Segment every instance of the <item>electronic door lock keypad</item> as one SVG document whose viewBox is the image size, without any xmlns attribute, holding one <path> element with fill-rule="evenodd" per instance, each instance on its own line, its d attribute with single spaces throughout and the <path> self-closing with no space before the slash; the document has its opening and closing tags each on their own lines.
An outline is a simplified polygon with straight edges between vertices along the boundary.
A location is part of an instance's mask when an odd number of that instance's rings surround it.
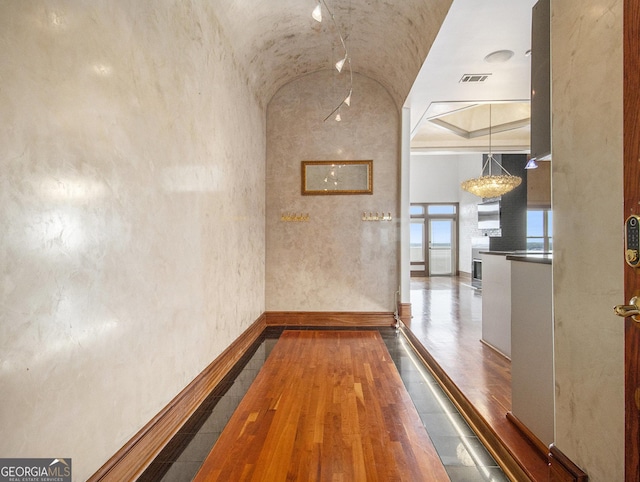
<svg viewBox="0 0 640 482">
<path fill-rule="evenodd" d="M 625 225 L 625 259 L 628 265 L 634 268 L 640 266 L 640 216 L 632 215 L 627 218 Z"/>
</svg>

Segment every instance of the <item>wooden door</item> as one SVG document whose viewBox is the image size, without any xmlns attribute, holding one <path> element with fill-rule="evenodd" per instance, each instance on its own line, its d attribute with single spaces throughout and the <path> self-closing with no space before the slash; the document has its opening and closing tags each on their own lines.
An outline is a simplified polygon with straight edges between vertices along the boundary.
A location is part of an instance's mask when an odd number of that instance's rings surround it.
<svg viewBox="0 0 640 482">
<path fill-rule="evenodd" d="M 640 215 L 640 53 L 640 0 L 624 0 L 624 154 L 624 219 L 633 214 Z M 628 316 L 625 321 L 625 481 L 636 482 L 640 480 L 640 344 L 640 324 Z M 640 294 L 640 268 L 635 268 L 625 265 L 625 297 L 627 301 Z"/>
</svg>

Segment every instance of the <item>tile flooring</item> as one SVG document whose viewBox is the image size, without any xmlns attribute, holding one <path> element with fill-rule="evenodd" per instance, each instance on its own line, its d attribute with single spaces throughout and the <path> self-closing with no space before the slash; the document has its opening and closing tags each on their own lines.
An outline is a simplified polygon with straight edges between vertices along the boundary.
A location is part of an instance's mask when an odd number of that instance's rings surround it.
<svg viewBox="0 0 640 482">
<path fill-rule="evenodd" d="M 509 480 L 449 399 L 436 381 L 425 367 L 401 334 L 392 329 L 379 330 L 394 361 L 407 390 L 452 482 L 483 481 L 500 482 Z"/>
<path fill-rule="evenodd" d="M 434 379 L 424 367 L 401 335 L 392 328 L 381 328 L 380 332 L 430 437 L 452 482 L 483 481 L 499 482 L 508 480 L 501 470 Z M 196 412 L 192 418 L 138 480 L 142 481 L 183 482 L 192 480 L 230 418 L 233 412 L 255 378 L 281 333 L 283 328 L 269 328 Z"/>
</svg>

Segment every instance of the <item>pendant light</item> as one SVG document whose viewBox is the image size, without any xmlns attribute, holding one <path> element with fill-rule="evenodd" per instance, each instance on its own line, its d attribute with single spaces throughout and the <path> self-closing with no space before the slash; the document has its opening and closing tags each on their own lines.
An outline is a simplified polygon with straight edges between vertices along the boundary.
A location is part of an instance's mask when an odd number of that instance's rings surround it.
<svg viewBox="0 0 640 482">
<path fill-rule="evenodd" d="M 461 183 L 462 189 L 482 198 L 492 198 L 501 196 L 513 190 L 521 184 L 522 178 L 512 175 L 493 157 L 491 141 L 491 111 L 492 107 L 489 103 L 489 153 L 482 169 L 483 174 L 488 164 L 489 171 L 488 175 L 467 180 Z M 493 163 L 497 165 L 503 173 L 495 175 L 492 172 Z"/>
</svg>

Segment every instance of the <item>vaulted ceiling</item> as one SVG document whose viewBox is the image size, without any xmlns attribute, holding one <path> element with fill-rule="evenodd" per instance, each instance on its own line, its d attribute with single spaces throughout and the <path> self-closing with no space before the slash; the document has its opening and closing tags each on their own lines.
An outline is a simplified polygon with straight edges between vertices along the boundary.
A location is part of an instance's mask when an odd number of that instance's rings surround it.
<svg viewBox="0 0 640 482">
<path fill-rule="evenodd" d="M 381 83 L 388 91 L 398 107 L 410 107 L 411 148 L 414 153 L 464 152 L 484 152 L 492 141 L 484 133 L 492 122 L 497 127 L 493 132 L 494 147 L 503 152 L 527 152 L 529 147 L 529 131 L 530 59 L 525 54 L 531 48 L 530 37 L 531 9 L 536 0 L 428 0 L 322 0 L 323 22 L 318 24 L 311 15 L 319 0 L 220 0 L 214 10 L 222 32 L 233 50 L 236 63 L 243 69 L 260 103 L 266 105 L 279 88 L 298 77 L 321 70 L 331 69 L 344 54 L 338 31 L 345 37 L 353 71 L 367 76 Z M 503 50 L 512 51 L 512 57 L 503 62 L 489 62 L 486 55 Z M 476 83 L 460 81 L 467 74 L 488 74 L 485 82 Z M 495 105 L 493 121 L 488 113 L 487 104 Z M 442 118 L 454 112 L 457 117 L 446 123 Z M 333 13 L 335 24 L 331 20 L 329 10 Z"/>
<path fill-rule="evenodd" d="M 317 23 L 310 15 L 317 4 L 317 0 L 235 0 L 219 2 L 215 11 L 224 34 L 235 50 L 237 62 L 245 69 L 254 90 L 262 103 L 266 104 L 280 87 L 296 78 L 315 71 L 333 68 L 334 63 L 343 56 L 342 46 L 331 19 L 323 4 L 323 23 Z M 332 12 L 339 29 L 343 34 L 350 54 L 353 71 L 375 79 L 389 91 L 399 109 L 402 106 L 448 11 L 452 0 L 326 0 L 326 4 Z"/>
</svg>

